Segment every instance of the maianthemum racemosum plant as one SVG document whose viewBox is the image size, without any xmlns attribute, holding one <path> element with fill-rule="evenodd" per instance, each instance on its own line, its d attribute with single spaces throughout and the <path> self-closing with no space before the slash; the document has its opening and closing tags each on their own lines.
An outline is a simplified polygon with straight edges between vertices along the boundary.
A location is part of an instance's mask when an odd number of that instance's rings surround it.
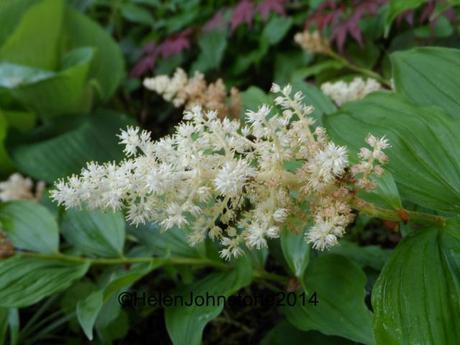
<svg viewBox="0 0 460 345">
<path fill-rule="evenodd" d="M 289 231 L 296 222 L 302 221 L 302 229 L 308 224 L 304 237 L 315 249 L 324 250 L 336 244 L 354 218 L 352 207 L 358 190 L 375 188 L 370 176 L 383 174 L 382 166 L 388 159 L 383 150 L 389 147 L 387 140 L 369 135 L 366 139 L 369 148 L 362 148 L 358 154 L 360 161 L 354 165 L 349 164 L 347 148 L 336 144 L 329 139 L 324 128 L 316 126 L 311 114 L 314 108 L 303 104 L 303 95 L 299 92 L 293 94 L 291 86 L 280 87 L 274 83 L 271 90 L 276 95 L 274 108 L 264 104 L 256 111 L 246 111 L 247 125 L 242 126 L 239 121 L 218 118 L 215 111 L 204 111 L 198 106 L 184 112 L 184 121 L 177 126 L 174 134 L 153 142 L 147 131 L 131 127 L 119 134 L 127 158 L 118 164 L 108 163 L 100 165 L 90 161 L 80 174 L 57 182 L 51 198 L 67 208 L 81 207 L 125 210 L 127 220 L 134 224 L 156 221 L 165 231 L 174 227 L 183 228 L 190 244 L 195 245 L 209 238 L 221 242 L 220 256 L 227 260 L 242 255 L 245 247 L 259 249 L 267 246 L 267 239 L 279 237 L 281 231 Z M 286 162 L 298 162 L 298 169 L 286 169 Z"/>
</svg>

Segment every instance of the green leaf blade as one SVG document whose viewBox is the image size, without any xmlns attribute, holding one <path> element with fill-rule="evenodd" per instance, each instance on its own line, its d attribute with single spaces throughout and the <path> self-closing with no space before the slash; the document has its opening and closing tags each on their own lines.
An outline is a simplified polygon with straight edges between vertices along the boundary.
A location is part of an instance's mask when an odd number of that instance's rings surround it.
<svg viewBox="0 0 460 345">
<path fill-rule="evenodd" d="M 9 239 L 13 242 L 14 246 L 21 249 L 30 250 L 50 254 L 58 252 L 59 240 L 59 229 L 56 221 L 50 212 L 43 206 L 33 201 L 22 200 L 5 203 L 0 206 L 0 222 Z"/>
</svg>

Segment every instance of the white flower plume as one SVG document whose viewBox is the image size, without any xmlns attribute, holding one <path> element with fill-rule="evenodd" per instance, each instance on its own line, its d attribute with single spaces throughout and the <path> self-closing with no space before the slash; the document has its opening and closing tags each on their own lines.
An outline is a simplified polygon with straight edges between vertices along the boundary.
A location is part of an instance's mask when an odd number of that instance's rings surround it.
<svg viewBox="0 0 460 345">
<path fill-rule="evenodd" d="M 281 87 L 274 84 L 271 91 L 277 94 L 274 106 L 262 105 L 257 111 L 247 111 L 247 127 L 234 120 L 220 120 L 214 112 L 195 107 L 185 112 L 184 122 L 178 125 L 174 134 L 154 142 L 147 131 L 129 127 L 118 136 L 125 149 L 126 159 L 118 164 L 108 163 L 101 165 L 89 163 L 79 176 L 72 176 L 65 180 L 58 181 L 51 197 L 66 208 L 77 207 L 123 209 L 131 223 L 157 222 L 165 231 L 174 227 L 187 228 L 189 243 L 194 245 L 208 238 L 219 242 L 222 247 L 221 256 L 226 259 L 243 255 L 243 246 L 259 249 L 267 246 L 267 240 L 279 237 L 281 231 L 287 231 L 292 218 L 306 219 L 314 224 L 306 235 L 306 240 L 312 243 L 314 248 L 323 250 L 335 244 L 353 219 L 350 204 L 356 181 L 364 188 L 370 188 L 369 176 L 381 170 L 381 164 L 388 159 L 382 151 L 388 146 L 387 140 L 370 136 L 366 139 L 372 150 L 361 149 L 359 165 L 349 167 L 347 148 L 335 144 L 328 138 L 325 129 L 320 127 L 313 128 L 314 120 L 310 116 L 313 108 L 302 103 L 303 95 L 298 92 L 293 94 L 290 86 Z M 286 171 L 284 163 L 289 161 L 301 162 L 301 167 L 293 172 Z M 309 205 L 309 216 L 305 210 L 305 202 Z"/>
</svg>

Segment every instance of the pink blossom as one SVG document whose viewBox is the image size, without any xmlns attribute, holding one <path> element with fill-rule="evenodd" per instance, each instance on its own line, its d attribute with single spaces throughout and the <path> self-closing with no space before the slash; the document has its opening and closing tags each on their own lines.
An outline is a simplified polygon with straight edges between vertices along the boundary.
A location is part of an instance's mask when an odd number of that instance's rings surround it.
<svg viewBox="0 0 460 345">
<path fill-rule="evenodd" d="M 253 3 L 249 0 L 241 0 L 236 6 L 233 11 L 233 14 L 231 20 L 231 30 L 233 31 L 243 23 L 245 22 L 249 25 L 251 25 L 253 18 L 255 14 L 254 7 Z"/>
<path fill-rule="evenodd" d="M 225 27 L 227 23 L 223 14 L 222 11 L 218 11 L 210 20 L 209 19 L 203 27 L 203 31 L 207 32 L 211 31 Z"/>
<path fill-rule="evenodd" d="M 284 8 L 287 1 L 285 0 L 264 0 L 257 6 L 257 10 L 263 19 L 266 20 L 270 14 L 271 12 L 276 13 L 280 15 L 285 15 L 285 8 Z"/>
<path fill-rule="evenodd" d="M 163 58 L 166 58 L 180 53 L 184 50 L 190 48 L 190 36 L 192 32 L 191 27 L 183 31 L 172 35 L 165 40 L 158 46 L 159 52 Z"/>
</svg>

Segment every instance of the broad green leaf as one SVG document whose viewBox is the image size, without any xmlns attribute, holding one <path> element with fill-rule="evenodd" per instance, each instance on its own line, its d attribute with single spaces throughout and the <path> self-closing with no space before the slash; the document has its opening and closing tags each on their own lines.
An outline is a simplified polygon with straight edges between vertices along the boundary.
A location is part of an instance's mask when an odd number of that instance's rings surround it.
<svg viewBox="0 0 460 345">
<path fill-rule="evenodd" d="M 244 254 L 247 255 L 251 262 L 252 267 L 256 269 L 263 270 L 264 270 L 265 265 L 268 257 L 269 252 L 268 248 L 260 248 L 262 249 L 254 250 L 249 250 Z"/>
<path fill-rule="evenodd" d="M 315 63 L 311 66 L 305 67 L 300 69 L 296 71 L 295 77 L 299 80 L 303 80 L 310 77 L 315 76 L 322 73 L 326 71 L 335 70 L 339 70 L 345 67 L 344 63 L 339 61 L 333 60 L 325 60 L 327 61 Z"/>
<path fill-rule="evenodd" d="M 43 0 L 31 6 L 27 10 L 20 19 L 19 23 L 0 48 L 0 60 L 18 64 L 26 65 L 51 70 L 56 68 L 59 60 L 60 36 L 62 25 L 64 6 L 64 0 Z"/>
<path fill-rule="evenodd" d="M 296 306 L 292 307 L 287 306 L 283 308 L 289 322 L 299 329 L 304 331 L 315 330 L 327 335 L 333 335 L 343 337 L 364 344 L 375 344 L 372 328 L 372 315 L 364 303 L 366 278 L 359 266 L 344 257 L 332 254 L 320 256 L 309 265 L 304 277 L 304 283 L 309 294 L 316 292 L 318 301 L 317 305 L 300 303 L 300 297 Z"/>
<path fill-rule="evenodd" d="M 49 211 L 43 206 L 36 202 L 24 200 L 10 202 L 0 205 L 0 223 L 2 228 L 6 233 L 9 238 L 17 248 L 45 253 L 54 253 L 58 252 L 59 240 L 59 231 L 57 223 L 55 219 Z"/>
<path fill-rule="evenodd" d="M 389 33 L 390 27 L 392 23 L 399 15 L 408 10 L 416 8 L 426 2 L 426 0 L 390 0 L 388 10 L 386 14 L 385 21 L 385 36 Z"/>
<path fill-rule="evenodd" d="M 242 108 L 240 117 L 244 118 L 247 110 L 257 110 L 263 103 L 267 104 L 271 102 L 271 97 L 264 92 L 264 91 L 257 87 L 251 85 L 246 91 L 241 92 Z"/>
<path fill-rule="evenodd" d="M 295 78 L 290 82 L 293 88 L 293 92 L 297 91 L 301 91 L 304 96 L 303 103 L 313 106 L 315 110 L 312 114 L 313 118 L 319 119 L 321 115 L 326 114 L 332 113 L 338 109 L 336 107 L 329 98 L 322 93 L 318 88 L 301 80 Z"/>
<path fill-rule="evenodd" d="M 17 255 L 8 259 L 0 261 L 0 307 L 25 307 L 36 303 L 46 297 L 63 290 L 70 286 L 74 281 L 84 276 L 89 267 L 89 262 L 84 262 L 80 263 L 74 262 L 68 262 L 57 259 L 51 260 Z"/>
<path fill-rule="evenodd" d="M 118 310 L 111 313 L 114 319 L 120 310 L 121 303 L 125 301 L 119 297 L 123 295 L 115 296 L 116 293 L 128 288 L 137 281 L 159 266 L 150 264 L 149 264 L 140 264 L 128 270 L 124 269 L 118 269 L 108 275 L 100 288 L 89 295 L 77 303 L 77 318 L 85 334 L 89 340 L 93 340 L 93 329 L 105 305 L 111 298 L 116 297 L 117 308 Z"/>
<path fill-rule="evenodd" d="M 460 337 L 460 246 L 459 223 L 455 222 L 444 228 L 421 229 L 406 237 L 398 246 L 384 268 L 374 288 L 372 295 L 372 304 L 375 312 L 374 317 L 374 326 L 376 339 L 378 344 L 387 345 L 437 344 L 452 345 L 457 344 Z"/>
<path fill-rule="evenodd" d="M 6 118 L 3 112 L 0 109 L 0 172 L 4 173 L 8 173 L 12 171 L 13 169 L 13 165 L 10 158 L 5 146 L 4 142 L 7 135 L 8 126 Z"/>
<path fill-rule="evenodd" d="M 103 303 L 103 293 L 100 291 L 96 291 L 89 296 L 84 300 L 77 304 L 77 317 L 80 324 L 85 334 L 89 340 L 93 340 L 93 327 L 99 312 L 102 307 Z"/>
<path fill-rule="evenodd" d="M 426 39 L 440 38 L 444 38 L 448 37 L 452 35 L 454 31 L 454 29 L 450 21 L 446 17 L 441 15 L 443 11 L 439 12 L 441 13 L 436 14 L 432 14 L 432 18 L 435 16 L 436 20 L 430 22 L 426 25 L 415 29 L 414 33 L 417 38 Z"/>
<path fill-rule="evenodd" d="M 216 30 L 209 32 L 205 33 L 199 38 L 198 43 L 200 50 L 200 54 L 196 62 L 192 65 L 192 70 L 198 71 L 205 72 L 209 70 L 215 69 L 219 67 L 223 58 L 224 54 L 227 44 L 227 32 L 223 30 Z"/>
<path fill-rule="evenodd" d="M 345 240 L 341 240 L 337 246 L 332 247 L 328 253 L 341 255 L 346 257 L 352 260 L 356 263 L 362 268 L 369 267 L 377 271 L 380 271 L 388 259 L 391 253 L 391 250 L 381 248 L 377 246 L 372 245 L 368 246 L 359 246 L 358 244 Z"/>
<path fill-rule="evenodd" d="M 47 119 L 64 114 L 69 114 L 88 111 L 91 104 L 91 96 L 88 92 L 87 87 L 87 79 L 94 53 L 91 48 L 81 48 L 70 52 L 63 58 L 63 70 L 55 73 L 39 70 L 34 70 L 28 67 L 5 64 L 1 64 L 0 73 L 6 74 L 6 83 L 10 84 L 9 88 L 13 97 L 22 104 L 37 113 L 42 117 Z"/>
<path fill-rule="evenodd" d="M 0 307 L 0 345 L 15 345 L 18 343 L 19 323 L 19 319 L 17 309 L 13 308 L 4 308 Z M 9 342 L 7 341 L 9 338 Z"/>
<path fill-rule="evenodd" d="M 123 156 L 121 147 L 116 136 L 121 129 L 133 122 L 125 116 L 117 113 L 101 110 L 88 117 L 81 120 L 78 126 L 60 135 L 41 141 L 13 146 L 10 150 L 10 154 L 18 169 L 32 177 L 49 182 L 53 182 L 57 179 L 77 173 L 85 166 L 87 161 L 96 161 L 100 162 L 116 160 L 120 160 Z"/>
<path fill-rule="evenodd" d="M 192 247 L 187 241 L 186 232 L 182 229 L 174 228 L 164 232 L 160 230 L 160 228 L 157 224 L 149 223 L 148 224 L 130 228 L 130 234 L 137 238 L 141 244 L 149 250 L 153 256 L 168 256 L 193 257 L 198 257 L 202 256 L 202 248 L 199 246 Z"/>
<path fill-rule="evenodd" d="M 36 126 L 37 118 L 35 113 L 23 111 L 17 111 L 4 109 L 0 109 L 0 113 L 4 115 L 9 127 L 17 129 L 22 132 L 27 132 L 31 130 Z"/>
<path fill-rule="evenodd" d="M 458 134 L 460 130 L 460 123 L 438 109 L 415 106 L 401 96 L 391 93 L 375 93 L 360 101 L 348 103 L 337 112 L 323 117 L 323 123 L 331 136 L 337 143 L 347 145 L 351 152 L 358 152 L 360 148 L 366 146 L 365 139 L 371 131 L 373 135 L 387 137 L 392 147 L 386 150 L 390 160 L 385 167 L 394 177 L 403 200 L 408 200 L 428 208 L 456 212 L 460 211 L 460 138 Z"/>
<path fill-rule="evenodd" d="M 311 246 L 307 243 L 303 234 L 295 234 L 287 229 L 283 230 L 280 237 L 281 246 L 284 256 L 292 273 L 298 278 L 303 277 L 305 271 L 308 265 L 310 258 Z"/>
<path fill-rule="evenodd" d="M 272 329 L 264 337 L 259 345 L 286 345 L 284 344 L 295 345 L 349 345 L 353 344 L 352 342 L 342 338 L 327 336 L 321 334 L 317 332 L 305 332 L 297 329 L 289 323 L 285 321 L 281 321 Z"/>
<path fill-rule="evenodd" d="M 5 342 L 7 338 L 8 323 L 8 319 L 9 309 L 4 308 L 0 308 L 0 345 L 5 345 Z"/>
<path fill-rule="evenodd" d="M 121 13 L 123 17 L 129 21 L 136 23 L 143 24 L 151 26 L 154 24 L 154 19 L 152 15 L 149 11 L 142 7 L 128 2 L 121 5 Z"/>
<path fill-rule="evenodd" d="M 33 67 L 26 66 L 3 62 L 0 65 L 0 87 L 4 88 L 11 89 L 39 82 L 56 76 L 57 75 L 53 72 Z"/>
<path fill-rule="evenodd" d="M 262 32 L 262 36 L 267 40 L 270 45 L 278 44 L 285 36 L 287 34 L 293 23 L 293 19 L 291 17 L 283 16 L 273 16 L 269 21 Z"/>
<path fill-rule="evenodd" d="M 422 105 L 437 105 L 455 118 L 460 118 L 460 100 L 459 96 L 460 88 L 460 50 L 456 49 L 427 47 L 423 47 L 405 51 L 393 53 L 391 57 L 393 72 L 393 78 L 397 92 L 402 93 L 415 103 Z"/>
<path fill-rule="evenodd" d="M 84 47 L 94 47 L 95 51 L 95 55 L 89 72 L 89 76 L 91 83 L 96 89 L 102 101 L 106 101 L 113 95 L 124 76 L 124 62 L 122 53 L 120 47 L 110 36 L 106 31 L 95 22 L 72 8 L 67 7 L 65 15 L 65 31 L 66 43 L 69 50 Z"/>
<path fill-rule="evenodd" d="M 125 339 L 130 331 L 130 325 L 131 323 L 128 317 L 128 313 L 122 310 L 121 310 L 116 317 L 109 324 L 102 326 L 97 326 L 97 332 L 99 337 L 101 341 L 112 342 L 119 339 Z"/>
<path fill-rule="evenodd" d="M 376 188 L 371 191 L 361 191 L 358 195 L 365 200 L 383 208 L 400 209 L 402 208 L 402 204 L 397 186 L 393 177 L 387 170 L 382 176 L 374 176 L 370 178 L 376 183 Z"/>
<path fill-rule="evenodd" d="M 0 2 L 0 23 L 3 23 L 0 27 L 0 48 L 5 41 L 9 38 L 16 28 L 21 21 L 24 15 L 32 5 L 37 3 L 42 0 L 4 0 Z"/>
<path fill-rule="evenodd" d="M 305 79 L 300 77 L 299 76 L 299 71 L 302 71 L 304 67 L 308 65 L 311 61 L 313 59 L 313 55 L 304 52 L 299 50 L 298 51 L 278 52 L 274 57 L 274 82 L 280 85 L 284 85 L 290 83 L 292 79 L 296 78 L 301 79 Z"/>
<path fill-rule="evenodd" d="M 31 131 L 36 125 L 37 117 L 35 113 L 30 112 L 18 111 L 6 110 L 0 108 L 0 173 L 6 174 L 10 174 L 16 170 L 12 161 L 6 149 L 4 142 L 6 135 L 9 130 L 14 129 L 24 133 Z"/>
<path fill-rule="evenodd" d="M 97 210 L 93 211 L 83 210 L 69 210 L 64 215 L 62 222 L 62 232 L 66 240 L 85 256 L 108 257 L 119 257 L 123 255 L 123 251 L 125 236 L 125 223 L 122 214 L 108 211 L 103 211 Z"/>
<path fill-rule="evenodd" d="M 171 307 L 167 307 L 165 313 L 166 327 L 174 345 L 200 345 L 203 331 L 207 323 L 216 317 L 222 312 L 224 305 L 216 296 L 229 296 L 233 294 L 243 287 L 250 284 L 252 276 L 252 270 L 247 258 L 242 257 L 234 269 L 226 272 L 212 273 L 184 290 L 181 295 L 187 304 L 191 293 L 195 296 L 201 296 L 206 300 L 207 296 L 215 297 L 214 303 L 210 302 L 203 305 L 197 305 L 194 298 L 192 306 L 182 306 L 178 305 Z"/>
</svg>

